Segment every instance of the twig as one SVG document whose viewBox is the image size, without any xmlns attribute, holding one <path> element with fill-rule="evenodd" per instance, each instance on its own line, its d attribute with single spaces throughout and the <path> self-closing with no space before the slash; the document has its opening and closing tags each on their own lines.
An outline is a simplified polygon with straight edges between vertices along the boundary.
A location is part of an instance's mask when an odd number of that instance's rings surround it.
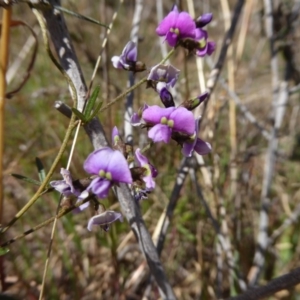
<svg viewBox="0 0 300 300">
<path fill-rule="evenodd" d="M 250 289 L 243 294 L 238 296 L 229 298 L 228 300 L 257 300 L 261 299 L 266 298 L 280 291 L 285 289 L 289 289 L 300 283 L 300 268 L 296 268 L 298 269 L 295 269 L 289 273 L 276 278 L 270 281 L 267 285 L 257 288 Z"/>
</svg>

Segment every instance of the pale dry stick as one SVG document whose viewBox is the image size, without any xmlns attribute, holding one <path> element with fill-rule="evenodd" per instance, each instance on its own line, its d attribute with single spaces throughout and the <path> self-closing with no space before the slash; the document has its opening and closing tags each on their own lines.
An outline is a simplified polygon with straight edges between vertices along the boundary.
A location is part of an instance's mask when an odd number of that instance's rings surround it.
<svg viewBox="0 0 300 300">
<path fill-rule="evenodd" d="M 163 1 L 161 0 L 156 0 L 156 15 L 158 23 L 162 20 L 164 16 L 163 11 Z M 167 53 L 168 53 L 167 48 L 167 43 L 164 42 L 165 37 L 160 37 L 159 39 L 159 43 L 162 55 L 162 57 L 166 57 Z M 169 63 L 169 60 L 166 62 Z"/>
<path fill-rule="evenodd" d="M 0 223 L 1 225 L 3 214 L 3 207 L 4 198 L 3 200 L 4 195 L 3 186 L 3 168 L 4 146 L 4 131 L 5 109 L 5 105 L 6 85 L 7 87 L 6 78 L 6 74 L 8 62 L 9 52 L 9 46 L 10 30 L 12 11 L 12 7 L 3 8 L 2 17 L 1 36 L 0 45 Z"/>
<path fill-rule="evenodd" d="M 226 215 L 224 204 L 221 200 L 220 213 L 222 220 L 222 228 L 219 223 L 213 215 L 207 202 L 203 195 L 202 190 L 198 182 L 197 175 L 195 170 L 195 166 L 192 166 L 189 171 L 191 179 L 195 187 L 197 195 L 199 199 L 205 210 L 206 214 L 208 218 L 211 222 L 215 231 L 220 245 L 222 249 L 225 253 L 227 258 L 227 264 L 229 268 L 232 278 L 236 278 L 240 288 L 243 292 L 247 289 L 247 285 L 239 273 L 239 269 L 234 260 L 231 243 L 230 241 L 227 223 L 225 219 Z"/>
<path fill-rule="evenodd" d="M 270 47 L 272 82 L 272 100 L 275 119 L 270 138 L 264 168 L 264 172 L 261 196 L 261 206 L 259 220 L 259 226 L 257 240 L 257 244 L 252 266 L 249 272 L 248 277 L 249 285 L 253 286 L 257 283 L 265 262 L 265 254 L 268 244 L 268 231 L 269 219 L 268 215 L 270 203 L 269 197 L 273 175 L 274 167 L 276 156 L 276 152 L 278 144 L 278 131 L 281 125 L 285 109 L 285 105 L 288 99 L 288 84 L 285 80 L 280 86 L 280 93 L 278 98 L 279 77 L 278 70 L 278 61 L 276 53 L 275 43 L 273 29 L 273 2 L 270 0 L 264 0 L 265 20 L 265 24 L 266 32 Z"/>
<path fill-rule="evenodd" d="M 238 69 L 238 65 L 239 65 L 243 54 L 246 38 L 247 33 L 249 26 L 250 17 L 252 13 L 253 5 L 254 7 L 254 1 L 256 0 L 246 0 L 246 1 L 243 18 L 241 24 L 240 34 L 239 34 L 237 42 L 236 57 L 236 67 L 235 71 L 236 73 Z"/>
<path fill-rule="evenodd" d="M 156 281 L 163 299 L 176 299 L 173 291 L 167 279 L 153 243 L 139 210 L 138 206 L 132 197 L 128 185 L 124 184 L 120 184 L 116 189 L 118 198 L 121 208 L 133 231 L 139 243 L 140 248 L 146 259 L 150 269 Z M 53 10 L 45 10 L 43 13 L 47 23 L 47 27 L 49 32 L 62 67 L 70 77 L 76 88 L 78 96 L 78 109 L 84 106 L 87 92 L 87 88 L 75 53 L 71 42 L 64 18 L 61 14 L 54 14 Z M 84 126 L 84 128 L 92 143 L 95 150 L 108 145 L 102 126 L 99 120 L 96 117 Z M 114 100 L 113 103 L 124 96 L 124 93 Z M 56 4 L 57 1 L 51 0 L 50 4 Z M 66 50 L 62 53 L 61 48 Z M 66 40 L 68 41 L 66 45 Z"/>
<path fill-rule="evenodd" d="M 125 105 L 124 124 L 124 132 L 125 142 L 131 144 L 132 146 L 133 142 L 133 127 L 130 121 L 130 119 L 133 113 L 133 109 L 134 91 L 131 91 L 131 92 L 127 94 L 126 99 Z M 144 5 L 143 0 L 135 0 L 135 7 L 133 19 L 132 23 L 132 27 L 130 35 L 130 40 L 133 41 L 137 46 L 137 50 L 138 48 L 138 36 L 139 28 L 142 17 L 143 5 Z M 127 86 L 129 88 L 133 86 L 135 81 L 135 76 L 134 72 L 130 71 L 129 71 L 128 75 L 128 79 Z"/>
<path fill-rule="evenodd" d="M 6 75 L 7 80 L 7 84 L 9 84 L 13 79 L 18 72 L 23 62 L 26 58 L 28 54 L 34 45 L 35 45 L 36 41 L 35 37 L 32 35 L 30 35 L 20 51 L 17 58 L 15 60 L 10 67 L 7 72 L 7 77 Z M 40 28 L 37 26 L 33 28 L 33 31 L 38 35 Z"/>
<path fill-rule="evenodd" d="M 230 142 L 231 151 L 230 154 L 230 170 L 231 186 L 230 190 L 231 200 L 235 200 L 237 191 L 237 178 L 238 172 L 236 163 L 237 147 L 237 140 L 236 117 L 236 107 L 235 102 L 230 99 L 229 106 L 229 120 Z M 235 91 L 235 83 L 234 72 L 235 74 L 233 51 L 233 45 L 231 44 L 228 49 L 227 71 L 228 79 L 228 83 L 230 90 Z M 221 5 L 223 13 L 224 19 L 225 31 L 229 30 L 230 24 L 230 10 L 228 0 L 221 0 Z"/>
<path fill-rule="evenodd" d="M 269 297 L 282 290 L 288 289 L 286 290 L 288 290 L 300 283 L 300 268 L 297 268 L 286 274 L 276 278 L 272 280 L 267 284 L 265 286 L 254 288 L 247 290 L 244 294 L 234 297 L 228 298 L 228 300 L 253 300 L 266 299 L 270 299 Z"/>
</svg>

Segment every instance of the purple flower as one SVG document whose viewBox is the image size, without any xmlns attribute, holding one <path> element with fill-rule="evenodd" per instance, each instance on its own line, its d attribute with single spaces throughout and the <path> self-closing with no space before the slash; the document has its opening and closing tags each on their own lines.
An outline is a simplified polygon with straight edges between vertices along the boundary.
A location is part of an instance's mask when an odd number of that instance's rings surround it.
<svg viewBox="0 0 300 300">
<path fill-rule="evenodd" d="M 93 179 L 87 189 L 89 191 L 91 190 L 94 194 L 100 198 L 104 198 L 107 197 L 110 187 L 115 183 L 121 182 L 126 183 L 132 183 L 132 178 L 127 162 L 125 158 L 120 151 L 114 150 L 110 148 L 106 147 L 101 149 L 96 150 L 90 154 L 84 163 L 84 168 L 86 172 L 98 176 Z"/>
<path fill-rule="evenodd" d="M 195 130 L 195 122 L 193 114 L 185 108 L 181 107 L 175 108 L 176 107 L 162 108 L 156 105 L 147 108 L 143 111 L 142 118 L 148 126 L 152 126 L 148 133 L 148 137 L 154 141 L 154 142 L 158 142 L 162 141 L 166 143 L 170 142 L 171 135 L 173 131 L 185 134 L 190 135 L 194 134 Z"/>
<path fill-rule="evenodd" d="M 194 32 L 196 27 L 195 23 L 191 17 L 187 12 L 179 12 L 177 6 L 174 6 L 172 10 L 160 23 L 155 32 L 160 36 L 165 36 L 165 38 L 171 47 L 175 47 L 178 41 L 185 38 L 194 38 L 195 34 Z"/>
<path fill-rule="evenodd" d="M 74 187 L 73 181 L 69 170 L 62 168 L 61 167 L 61 172 L 60 172 L 63 178 L 63 180 L 51 181 L 50 184 L 54 189 L 61 193 L 65 197 L 70 198 L 68 197 L 74 196 L 77 198 L 77 202 L 82 200 L 88 197 L 88 195 L 89 195 L 87 190 L 81 191 L 81 190 Z M 78 210 L 82 210 L 89 206 L 89 202 L 86 202 L 78 207 Z"/>
<path fill-rule="evenodd" d="M 202 29 L 198 28 L 195 31 L 195 39 L 198 43 L 198 44 L 195 50 L 196 50 L 196 55 L 202 57 L 206 55 L 210 55 L 214 52 L 215 48 L 215 43 L 213 42 L 209 42 L 207 41 L 208 35 L 206 31 Z"/>
<path fill-rule="evenodd" d="M 149 75 L 147 79 L 149 81 L 160 82 L 164 82 L 169 89 L 170 86 L 173 87 L 177 81 L 179 76 L 180 70 L 169 64 L 167 65 L 159 64 L 151 68 Z"/>
<path fill-rule="evenodd" d="M 143 71 L 147 68 L 145 66 L 142 62 L 137 62 L 137 48 L 135 43 L 131 41 L 129 41 L 126 45 L 122 52 L 123 53 L 119 56 L 113 56 L 111 59 L 112 63 L 115 68 L 138 72 L 139 71 Z"/>
<path fill-rule="evenodd" d="M 197 137 L 199 129 L 199 124 L 200 118 L 198 118 L 195 122 L 195 132 L 188 140 L 183 143 L 182 151 L 183 155 L 187 157 L 191 157 L 193 153 L 193 151 L 196 151 L 199 155 L 203 155 L 207 154 L 211 152 L 211 145 Z"/>
<path fill-rule="evenodd" d="M 154 189 L 155 187 L 155 181 L 152 179 L 155 178 L 157 175 L 157 171 L 155 167 L 150 163 L 149 162 L 147 158 L 143 155 L 142 154 L 139 148 L 138 148 L 135 153 L 135 154 L 139 167 L 141 167 L 145 169 L 144 175 L 142 178 L 146 185 L 147 192 L 148 191 L 150 191 Z"/>
<path fill-rule="evenodd" d="M 210 23 L 213 17 L 213 14 L 211 13 L 206 13 L 197 18 L 196 22 L 195 20 L 196 26 L 197 28 L 201 28 L 205 26 L 209 23 Z"/>
<path fill-rule="evenodd" d="M 118 220 L 123 221 L 123 217 L 121 214 L 121 213 L 113 211 L 106 211 L 90 218 L 89 222 L 88 223 L 87 229 L 90 231 L 92 230 L 92 226 L 95 225 L 101 226 L 106 232 L 109 230 L 109 224 L 110 224 Z"/>
<path fill-rule="evenodd" d="M 170 107 L 175 106 L 172 95 L 169 91 L 168 88 L 173 87 L 178 79 L 180 70 L 177 69 L 171 65 L 165 65 L 159 64 L 151 68 L 148 78 L 147 77 L 148 82 L 148 86 L 152 87 L 156 90 L 160 97 L 165 107 Z"/>
</svg>

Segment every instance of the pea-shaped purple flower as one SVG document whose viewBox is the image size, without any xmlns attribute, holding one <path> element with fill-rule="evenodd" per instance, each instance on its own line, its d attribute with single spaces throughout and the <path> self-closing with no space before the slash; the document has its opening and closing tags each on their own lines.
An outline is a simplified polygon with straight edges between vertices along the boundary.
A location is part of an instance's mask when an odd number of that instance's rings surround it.
<svg viewBox="0 0 300 300">
<path fill-rule="evenodd" d="M 114 150 L 110 148 L 106 147 L 101 149 L 96 150 L 90 154 L 84 163 L 84 168 L 86 172 L 97 176 L 94 178 L 86 190 L 90 191 L 100 198 L 104 198 L 107 197 L 110 187 L 115 183 L 132 183 L 132 177 L 129 169 L 128 164 L 125 158 L 120 151 Z"/>
<path fill-rule="evenodd" d="M 154 141 L 154 142 L 158 142 L 162 141 L 166 143 L 169 143 L 171 136 L 173 131 L 181 133 L 188 135 L 193 135 L 195 131 L 195 120 L 193 114 L 185 108 L 181 107 L 175 108 L 176 107 L 163 108 L 156 106 L 151 106 L 145 109 L 142 114 L 142 118 L 149 127 L 153 127 L 148 131 L 148 137 Z"/>
<path fill-rule="evenodd" d="M 175 47 L 178 41 L 185 38 L 195 38 L 195 30 L 196 26 L 194 21 L 190 15 L 186 12 L 179 12 L 177 6 L 174 6 L 172 10 L 160 23 L 155 32 L 160 36 L 165 36 L 165 38 L 171 47 Z"/>
</svg>

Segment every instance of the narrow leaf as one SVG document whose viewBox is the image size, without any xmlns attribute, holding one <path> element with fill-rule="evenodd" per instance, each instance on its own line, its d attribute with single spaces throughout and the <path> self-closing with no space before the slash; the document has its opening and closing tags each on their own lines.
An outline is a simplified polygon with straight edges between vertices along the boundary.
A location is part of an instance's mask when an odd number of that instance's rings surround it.
<svg viewBox="0 0 300 300">
<path fill-rule="evenodd" d="M 86 118 L 80 111 L 75 108 L 72 108 L 72 111 L 78 118 L 79 119 L 83 122 L 86 123 Z"/>
<path fill-rule="evenodd" d="M 106 25 L 101 23 L 98 21 L 92 18 L 84 16 L 78 13 L 76 13 L 60 6 L 54 5 L 53 6 L 54 8 L 65 13 L 78 18 L 96 24 L 100 26 L 102 26 L 108 29 L 109 29 L 109 26 Z"/>
<path fill-rule="evenodd" d="M 9 251 L 9 249 L 4 247 L 0 247 L 0 256 L 2 256 L 8 253 Z"/>
<path fill-rule="evenodd" d="M 22 180 L 26 182 L 31 183 L 35 185 L 40 186 L 40 182 L 38 181 L 27 177 L 19 174 L 15 174 L 13 173 L 10 175 L 18 179 Z"/>
<path fill-rule="evenodd" d="M 98 85 L 93 92 L 91 96 L 88 101 L 84 111 L 84 114 L 87 120 L 88 120 L 91 114 L 93 108 L 97 99 L 100 89 L 100 88 Z"/>
<path fill-rule="evenodd" d="M 37 157 L 36 158 L 36 165 L 38 170 L 38 174 L 39 176 L 40 182 L 43 182 L 46 176 L 45 170 L 41 160 Z"/>
<path fill-rule="evenodd" d="M 87 121 L 88 122 L 90 121 L 97 115 L 103 104 L 103 101 L 99 101 L 99 104 L 98 102 L 97 106 L 94 111 L 90 116 Z"/>
</svg>

